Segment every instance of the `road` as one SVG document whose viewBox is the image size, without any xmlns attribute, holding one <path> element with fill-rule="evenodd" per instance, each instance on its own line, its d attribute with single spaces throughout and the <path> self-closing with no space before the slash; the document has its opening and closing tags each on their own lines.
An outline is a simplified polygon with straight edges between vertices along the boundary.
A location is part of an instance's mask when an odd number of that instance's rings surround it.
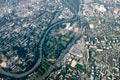
<svg viewBox="0 0 120 80">
<path fill-rule="evenodd" d="M 48 26 L 48 27 L 45 31 L 40 39 L 40 40 L 38 44 L 40 46 L 38 50 L 39 50 L 40 53 L 41 53 L 44 40 L 45 40 L 45 38 L 51 29 L 52 29 L 57 25 L 63 23 L 74 21 L 75 21 L 79 18 L 77 17 L 73 17 L 75 18 L 69 19 L 65 20 L 67 19 L 60 20 Z M 38 67 L 40 63 L 42 58 L 42 54 L 40 54 L 39 59 L 38 59 L 36 63 L 32 68 L 32 69 L 29 70 L 23 73 L 18 74 L 7 72 L 0 68 L 0 73 L 5 75 L 8 76 L 16 78 L 20 78 L 26 76 L 31 73 Z"/>
<path fill-rule="evenodd" d="M 55 65 L 61 62 L 61 61 L 64 57 L 65 55 L 73 45 L 78 39 L 77 35 L 78 37 L 79 35 L 81 39 L 82 35 L 82 32 L 79 33 L 75 35 L 76 37 L 75 38 L 67 47 L 61 54 L 59 58 L 57 60 L 55 64 L 50 66 L 50 69 L 49 67 L 48 71 L 45 72 L 43 76 L 38 79 L 39 80 L 45 80 L 45 79 L 51 72 L 54 68 Z"/>
</svg>

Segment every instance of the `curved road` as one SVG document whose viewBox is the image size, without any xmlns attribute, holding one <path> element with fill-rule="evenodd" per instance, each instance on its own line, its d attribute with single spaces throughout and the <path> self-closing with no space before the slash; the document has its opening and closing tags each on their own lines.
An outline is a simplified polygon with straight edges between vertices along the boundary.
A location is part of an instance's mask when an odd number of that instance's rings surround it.
<svg viewBox="0 0 120 80">
<path fill-rule="evenodd" d="M 26 76 L 32 72 L 38 67 L 40 63 L 42 58 L 42 54 L 40 54 L 39 58 L 33 68 L 26 72 L 19 74 L 18 74 L 7 72 L 0 68 L 0 73 L 5 75 L 8 76 L 16 78 L 20 78 Z M 58 21 L 50 25 L 43 34 L 41 39 L 40 40 L 38 45 L 41 43 L 39 50 L 39 51 L 42 51 L 42 46 L 45 38 L 50 30 L 54 28 L 56 25 L 67 22 L 75 21 L 79 18 L 75 16 L 74 18 L 66 20 L 65 19 L 63 20 Z M 40 53 L 41 53 L 42 52 L 40 52 Z"/>
</svg>

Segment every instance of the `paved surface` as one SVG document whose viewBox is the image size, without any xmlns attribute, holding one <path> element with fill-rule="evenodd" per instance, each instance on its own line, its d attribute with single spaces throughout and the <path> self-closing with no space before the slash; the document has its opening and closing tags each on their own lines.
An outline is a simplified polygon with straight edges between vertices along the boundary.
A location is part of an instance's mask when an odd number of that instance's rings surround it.
<svg viewBox="0 0 120 80">
<path fill-rule="evenodd" d="M 40 63 L 42 58 L 42 54 L 40 54 L 39 58 L 34 66 L 35 67 L 31 67 L 33 68 L 28 71 L 20 74 L 18 74 L 7 72 L 0 68 L 0 73 L 5 75 L 8 76 L 12 77 L 19 78 L 26 76 L 32 72 L 38 67 Z M 70 22 L 71 21 L 75 21 L 79 18 L 77 17 L 73 17 L 75 18 L 65 20 L 65 19 L 58 21 L 50 25 L 46 30 L 42 36 L 42 37 L 39 42 L 40 46 L 39 51 L 43 50 L 42 49 L 42 46 L 45 38 L 51 29 L 52 29 L 57 25 L 63 23 Z M 40 53 L 41 53 L 41 52 L 40 51 Z"/>
</svg>

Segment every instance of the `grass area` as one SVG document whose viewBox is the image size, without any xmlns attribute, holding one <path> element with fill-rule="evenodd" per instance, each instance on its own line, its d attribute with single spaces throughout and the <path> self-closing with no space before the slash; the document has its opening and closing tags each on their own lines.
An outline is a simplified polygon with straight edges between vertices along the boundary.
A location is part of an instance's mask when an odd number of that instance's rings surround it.
<svg viewBox="0 0 120 80">
<path fill-rule="evenodd" d="M 48 70 L 50 66 L 51 65 L 46 62 L 48 61 L 43 61 L 42 63 L 42 67 L 46 70 Z"/>
<path fill-rule="evenodd" d="M 57 25 L 53 30 L 52 29 L 46 38 L 45 43 L 44 41 L 44 46 L 43 50 L 44 48 L 43 52 L 45 56 L 45 57 L 53 59 L 57 59 L 60 55 L 61 51 L 65 49 L 65 48 L 71 40 L 72 37 L 73 39 L 74 34 L 73 36 L 73 32 L 69 32 L 69 31 L 64 35 L 60 35 L 62 34 L 58 33 L 60 30 L 65 28 L 65 25 L 63 24 L 59 24 L 61 25 Z"/>
<path fill-rule="evenodd" d="M 76 66 L 76 68 L 81 70 L 83 67 L 83 65 L 78 63 Z"/>
</svg>

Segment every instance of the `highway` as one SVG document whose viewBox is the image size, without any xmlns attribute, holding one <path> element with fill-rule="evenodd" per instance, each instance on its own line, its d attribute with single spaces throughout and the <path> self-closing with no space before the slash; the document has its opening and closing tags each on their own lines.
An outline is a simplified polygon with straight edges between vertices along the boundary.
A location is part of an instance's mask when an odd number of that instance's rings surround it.
<svg viewBox="0 0 120 80">
<path fill-rule="evenodd" d="M 78 20 L 79 18 L 75 16 L 75 17 L 71 19 L 67 19 L 66 21 L 66 19 L 60 20 L 48 26 L 48 27 L 45 31 L 40 39 L 39 44 L 38 42 L 39 49 L 38 49 L 40 53 L 38 54 L 40 54 L 39 58 L 36 63 L 32 68 L 32 69 L 29 70 L 23 73 L 17 74 L 4 71 L 1 67 L 0 69 L 0 73 L 5 75 L 8 76 L 16 78 L 20 78 L 26 76 L 31 73 L 40 65 L 42 57 L 41 50 L 42 52 L 43 41 L 44 43 L 45 38 L 51 29 L 53 29 L 56 25 L 69 22 Z"/>
<path fill-rule="evenodd" d="M 54 68 L 55 65 L 61 62 L 61 61 L 64 57 L 65 55 L 73 45 L 78 39 L 78 37 L 75 37 L 73 41 L 69 44 L 68 45 L 66 49 L 64 50 L 63 51 L 60 56 L 57 60 L 55 64 L 50 66 L 51 67 L 47 70 L 49 71 L 46 71 L 44 75 L 37 80 L 45 80 L 45 79 L 51 72 Z M 80 36 L 81 39 L 82 35 L 82 31 L 81 33 L 74 35 L 76 36 Z"/>
</svg>

